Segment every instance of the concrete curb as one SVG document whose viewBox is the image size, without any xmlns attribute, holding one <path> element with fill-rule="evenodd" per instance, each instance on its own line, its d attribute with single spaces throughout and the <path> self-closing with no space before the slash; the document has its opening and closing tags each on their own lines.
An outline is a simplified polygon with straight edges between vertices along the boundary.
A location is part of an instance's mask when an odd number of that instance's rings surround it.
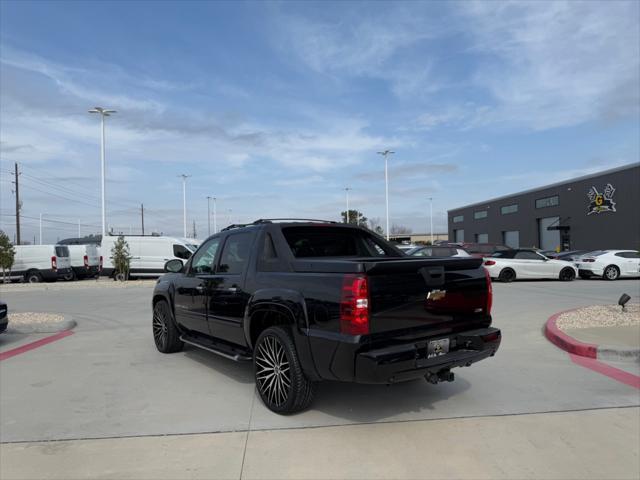
<svg viewBox="0 0 640 480">
<path fill-rule="evenodd" d="M 603 345 L 599 345 L 582 342 L 572 337 L 559 329 L 556 323 L 558 318 L 563 314 L 576 310 L 583 307 L 562 311 L 551 316 L 547 321 L 545 325 L 544 332 L 547 339 L 561 349 L 566 351 L 571 354 L 594 359 L 620 360 L 623 361 L 640 361 L 640 349 Z"/>
<path fill-rule="evenodd" d="M 69 316 L 64 314 L 64 319 L 59 322 L 44 324 L 30 324 L 12 325 L 10 321 L 5 332 L 8 334 L 18 334 L 49 333 L 57 333 L 73 329 L 78 323 Z"/>
</svg>

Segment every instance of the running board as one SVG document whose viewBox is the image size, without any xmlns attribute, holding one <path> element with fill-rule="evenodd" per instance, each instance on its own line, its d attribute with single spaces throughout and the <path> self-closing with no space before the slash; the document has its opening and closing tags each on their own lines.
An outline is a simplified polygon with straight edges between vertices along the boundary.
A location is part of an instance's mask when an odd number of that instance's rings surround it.
<svg viewBox="0 0 640 480">
<path fill-rule="evenodd" d="M 252 357 L 245 354 L 231 347 L 219 343 L 193 339 L 193 338 L 182 335 L 180 336 L 180 340 L 188 344 L 208 351 L 223 357 L 237 362 L 242 361 L 251 361 Z"/>
</svg>

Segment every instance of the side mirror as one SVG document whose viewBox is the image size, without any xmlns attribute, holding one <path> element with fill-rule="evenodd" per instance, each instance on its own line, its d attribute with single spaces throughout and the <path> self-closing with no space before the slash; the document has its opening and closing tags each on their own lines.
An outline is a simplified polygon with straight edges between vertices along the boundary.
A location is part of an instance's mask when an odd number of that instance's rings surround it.
<svg viewBox="0 0 640 480">
<path fill-rule="evenodd" d="M 177 259 L 173 259 L 168 261 L 167 261 L 164 266 L 164 271 L 170 273 L 179 273 L 181 272 L 183 268 L 183 264 L 182 260 Z"/>
</svg>

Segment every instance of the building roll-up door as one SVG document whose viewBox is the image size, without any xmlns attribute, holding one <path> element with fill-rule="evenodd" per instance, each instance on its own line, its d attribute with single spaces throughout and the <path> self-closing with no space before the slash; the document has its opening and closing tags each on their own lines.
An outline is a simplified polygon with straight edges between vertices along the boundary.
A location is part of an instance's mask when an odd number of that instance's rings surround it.
<svg viewBox="0 0 640 480">
<path fill-rule="evenodd" d="M 464 230 L 462 229 L 456 229 L 458 230 L 454 230 L 455 236 L 455 242 L 459 242 L 458 243 L 464 242 Z"/>
<path fill-rule="evenodd" d="M 554 250 L 560 247 L 560 230 L 548 230 L 548 227 L 559 224 L 559 217 L 548 217 L 544 218 L 538 219 L 539 235 L 539 247 L 543 250 Z"/>
<path fill-rule="evenodd" d="M 519 237 L 519 231 L 504 231 L 503 234 L 503 243 L 507 246 L 516 249 L 520 248 Z"/>
</svg>

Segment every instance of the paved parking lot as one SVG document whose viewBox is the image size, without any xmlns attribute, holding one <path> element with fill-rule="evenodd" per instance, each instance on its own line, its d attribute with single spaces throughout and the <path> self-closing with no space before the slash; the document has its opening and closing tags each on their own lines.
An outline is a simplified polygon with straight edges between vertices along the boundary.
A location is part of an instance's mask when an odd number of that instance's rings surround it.
<svg viewBox="0 0 640 480">
<path fill-rule="evenodd" d="M 569 356 L 544 339 L 542 328 L 547 318 L 558 311 L 591 304 L 614 303 L 623 291 L 639 301 L 640 281 L 634 280 L 611 282 L 594 280 L 569 282 L 517 282 L 513 284 L 494 284 L 494 324 L 503 330 L 503 343 L 497 356 L 466 369 L 456 369 L 456 382 L 433 385 L 420 381 L 386 387 L 330 383 L 322 384 L 311 410 L 292 416 L 278 416 L 264 408 L 255 394 L 250 365 L 236 363 L 188 346 L 178 354 L 164 355 L 156 351 L 151 334 L 150 285 L 122 289 L 71 288 L 10 291 L 1 295 L 13 311 L 43 311 L 69 314 L 78 324 L 73 335 L 0 362 L 0 434 L 2 442 L 29 442 L 47 440 L 81 439 L 284 429 L 499 416 L 640 406 L 639 390 L 571 362 Z M 0 339 L 0 353 L 35 340 L 38 336 L 2 335 Z M 631 438 L 639 438 L 640 424 L 629 424 Z M 640 376 L 640 365 L 626 365 L 625 369 Z"/>
</svg>

